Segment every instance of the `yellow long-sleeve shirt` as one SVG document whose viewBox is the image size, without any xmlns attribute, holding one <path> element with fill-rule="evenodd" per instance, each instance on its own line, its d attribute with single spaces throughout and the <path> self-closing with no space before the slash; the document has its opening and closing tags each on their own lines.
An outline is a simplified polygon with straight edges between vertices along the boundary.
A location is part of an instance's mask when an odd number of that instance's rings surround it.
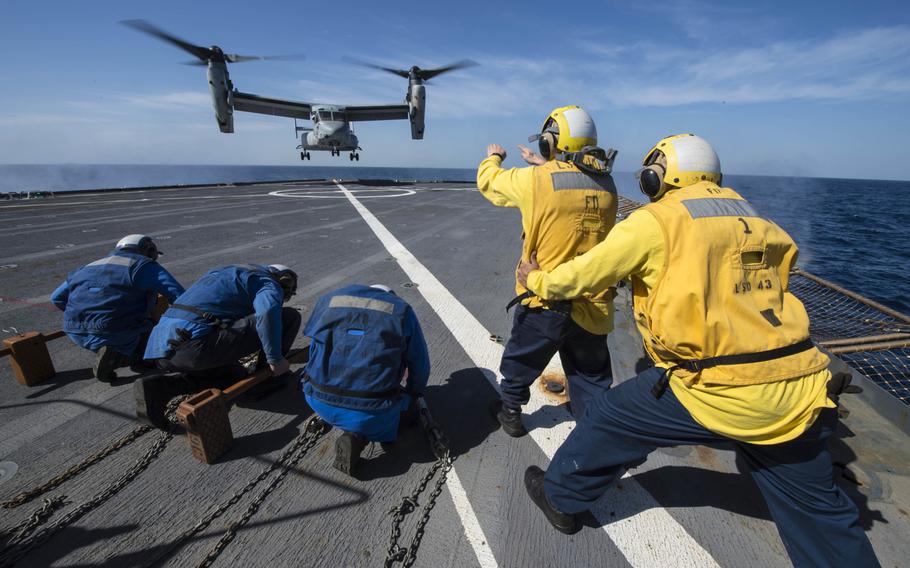
<svg viewBox="0 0 910 568">
<path fill-rule="evenodd" d="M 688 385 L 678 377 L 671 375 L 670 386 L 673 392 L 698 423 L 716 433 L 740 441 L 758 444 L 777 444 L 796 438 L 811 426 L 821 409 L 836 406 L 827 398 L 826 385 L 831 376 L 828 370 L 824 370 L 795 379 L 747 386 L 706 385 L 698 382 Z M 655 287 L 661 276 L 666 255 L 663 233 L 658 222 L 648 211 L 637 211 L 614 227 L 605 240 L 586 253 L 562 264 L 549 272 L 541 270 L 531 272 L 528 278 L 528 288 L 544 299 L 552 300 L 572 298 L 582 294 L 600 291 L 630 276 L 638 278 L 649 292 Z"/>
</svg>

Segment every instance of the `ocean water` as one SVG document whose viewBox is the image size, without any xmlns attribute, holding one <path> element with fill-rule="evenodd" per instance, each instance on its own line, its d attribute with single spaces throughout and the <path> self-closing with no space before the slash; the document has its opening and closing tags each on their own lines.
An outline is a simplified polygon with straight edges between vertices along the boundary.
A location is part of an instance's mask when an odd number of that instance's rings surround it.
<svg viewBox="0 0 910 568">
<path fill-rule="evenodd" d="M 910 182 L 842 179 L 770 177 L 727 175 L 724 184 L 735 189 L 752 202 L 763 215 L 770 218 L 790 233 L 800 247 L 799 265 L 809 271 L 905 313 L 910 312 Z M 474 181 L 475 169 L 385 168 L 316 166 L 203 166 L 130 165 L 0 165 L 0 193 L 27 191 L 75 191 L 87 189 L 301 179 L 373 179 Z M 632 173 L 618 172 L 615 177 L 621 195 L 644 202 Z"/>
</svg>

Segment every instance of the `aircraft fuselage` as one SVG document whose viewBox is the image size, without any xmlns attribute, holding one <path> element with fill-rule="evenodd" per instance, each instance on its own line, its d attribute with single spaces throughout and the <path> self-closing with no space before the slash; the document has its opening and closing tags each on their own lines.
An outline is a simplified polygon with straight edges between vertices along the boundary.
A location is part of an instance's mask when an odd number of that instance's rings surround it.
<svg viewBox="0 0 910 568">
<path fill-rule="evenodd" d="M 354 151 L 358 149 L 358 138 L 352 131 L 349 122 L 345 119 L 343 107 L 325 106 L 313 107 L 311 118 L 314 128 L 301 134 L 301 149 L 306 150 L 318 150 L 339 152 L 344 151 Z"/>
</svg>

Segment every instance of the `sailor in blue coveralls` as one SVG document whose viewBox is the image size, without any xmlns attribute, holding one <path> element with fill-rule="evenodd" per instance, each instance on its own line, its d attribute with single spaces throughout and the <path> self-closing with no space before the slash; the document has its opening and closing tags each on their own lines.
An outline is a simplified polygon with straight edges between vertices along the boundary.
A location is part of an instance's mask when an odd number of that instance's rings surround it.
<svg viewBox="0 0 910 568">
<path fill-rule="evenodd" d="M 367 442 L 389 443 L 396 441 L 401 414 L 409 409 L 424 392 L 430 373 L 429 355 L 421 328 L 413 309 L 386 286 L 379 285 L 369 286 L 354 284 L 322 296 L 318 301 L 302 333 L 312 339 L 308 362 L 300 382 L 307 401 L 318 416 L 344 433 L 336 439 L 335 469 L 351 475 Z"/>
<path fill-rule="evenodd" d="M 51 295 L 51 302 L 64 313 L 63 329 L 76 345 L 97 353 L 93 370 L 99 381 L 108 382 L 116 378 L 115 369 L 127 365 L 141 367 L 145 343 L 153 324 L 150 315 L 156 304 L 158 294 L 165 296 L 170 303 L 185 291 L 172 275 L 156 262 L 160 252 L 150 236 L 134 234 L 122 238 L 110 254 L 71 272 L 66 279 Z"/>
<path fill-rule="evenodd" d="M 214 269 L 205 274 L 172 304 L 152 331 L 145 354 L 146 360 L 154 360 L 160 369 L 183 374 L 178 376 L 149 377 L 134 384 L 139 419 L 156 426 L 166 427 L 165 410 L 168 401 L 175 396 L 208 388 L 224 388 L 249 373 L 238 360 L 260 352 L 260 365 L 263 356 L 274 376 L 285 376 L 291 371 L 286 356 L 292 345 L 301 323 L 301 316 L 295 309 L 283 306 L 297 291 L 297 274 L 286 266 L 277 265 L 234 265 Z"/>
</svg>

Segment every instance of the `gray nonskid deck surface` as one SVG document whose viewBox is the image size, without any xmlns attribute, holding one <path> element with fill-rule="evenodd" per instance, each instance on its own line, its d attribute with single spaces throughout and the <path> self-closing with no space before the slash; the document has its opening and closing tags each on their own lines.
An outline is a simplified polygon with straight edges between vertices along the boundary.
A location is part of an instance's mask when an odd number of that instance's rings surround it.
<svg viewBox="0 0 910 568">
<path fill-rule="evenodd" d="M 161 262 L 187 286 L 213 266 L 239 262 L 286 263 L 301 273 L 300 290 L 292 303 L 306 315 L 318 295 L 349 282 L 389 284 L 415 308 L 428 341 L 434 368 L 426 398 L 458 454 L 454 470 L 498 566 L 623 566 L 648 556 L 624 553 L 604 530 L 592 526 L 569 538 L 552 530 L 524 493 L 521 474 L 529 464 L 546 465 L 547 456 L 532 438 L 513 440 L 496 429 L 485 407 L 496 396 L 487 369 L 480 369 L 417 288 L 406 287 L 409 278 L 334 183 L 328 181 L 224 188 L 171 189 L 70 195 L 43 201 L 10 202 L 0 205 L 0 265 L 19 265 L 0 272 L 0 322 L 3 329 L 50 331 L 59 327 L 60 315 L 46 299 L 71 269 L 104 255 L 123 234 L 142 231 L 156 236 L 165 252 Z M 217 463 L 209 467 L 193 459 L 179 434 L 148 470 L 109 501 L 61 533 L 22 564 L 30 566 L 129 566 L 142 564 L 167 549 L 174 538 L 272 462 L 296 436 L 309 411 L 294 384 L 260 401 L 247 397 L 230 413 L 236 445 Z M 377 444 L 357 479 L 348 479 L 331 468 L 335 432 L 330 433 L 277 489 L 217 561 L 221 565 L 378 566 L 384 560 L 390 526 L 388 510 L 415 485 L 433 460 L 419 430 L 410 430 L 387 455 Z M 489 332 L 507 338 L 511 321 L 502 308 L 513 293 L 512 271 L 519 251 L 519 220 L 515 211 L 492 207 L 467 184 L 420 184 L 384 187 L 344 184 Z M 659 534 L 642 534 L 642 546 L 686 547 L 695 542 L 721 566 L 786 566 L 789 562 L 752 480 L 737 473 L 733 451 L 698 447 L 657 452 L 605 497 L 600 506 L 618 523 L 639 523 L 651 513 L 629 504 L 652 503 L 683 529 L 691 542 L 662 541 Z M 0 487 L 3 498 L 42 481 L 134 427 L 132 392 L 128 379 L 109 387 L 90 377 L 91 355 L 61 339 L 51 344 L 59 376 L 33 388 L 20 387 L 4 364 L 0 376 L 0 459 L 19 463 L 20 473 Z M 851 402 L 853 412 L 845 423 L 857 435 L 837 444 L 869 480 L 867 486 L 848 488 L 864 512 L 864 523 L 884 565 L 899 565 L 907 554 L 907 444 L 863 405 Z M 434 511 L 418 557 L 417 566 L 481 566 L 464 531 L 460 503 L 445 489 Z M 66 494 L 73 504 L 93 496 L 142 453 L 158 434 L 150 434 L 47 496 Z M 194 566 L 250 501 L 248 497 L 167 560 L 166 565 Z M 616 377 L 628 378 L 641 353 L 630 322 L 621 317 L 611 341 Z M 40 501 L 0 513 L 0 529 L 16 524 L 40 505 Z M 628 498 L 635 487 L 644 487 L 647 499 Z M 269 192 L 289 190 L 298 197 L 269 196 Z M 417 515 L 411 515 L 404 527 L 409 536 Z"/>
</svg>

